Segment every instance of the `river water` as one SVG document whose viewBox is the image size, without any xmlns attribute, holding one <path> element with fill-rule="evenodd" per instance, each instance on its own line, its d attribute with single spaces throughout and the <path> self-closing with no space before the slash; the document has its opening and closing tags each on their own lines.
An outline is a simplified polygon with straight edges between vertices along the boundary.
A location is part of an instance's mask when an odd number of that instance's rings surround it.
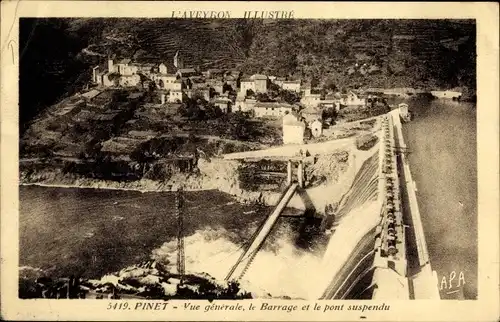
<svg viewBox="0 0 500 322">
<path fill-rule="evenodd" d="M 160 260 L 176 272 L 177 226 L 174 195 L 168 192 L 146 192 L 94 189 L 20 186 L 20 265 L 43 270 L 49 275 L 61 277 L 73 275 L 95 278 L 150 259 Z M 223 279 L 256 229 L 270 213 L 271 208 L 240 204 L 229 195 L 215 191 L 185 192 L 184 225 L 186 264 L 186 271 L 196 273 L 205 272 L 218 279 Z M 320 259 L 315 247 L 322 238 L 311 238 L 308 224 L 302 218 L 280 218 L 278 222 L 248 271 L 242 284 L 259 296 L 270 294 L 274 297 L 288 296 L 298 298 L 307 298 L 308 275 L 303 273 L 317 267 Z"/>
<path fill-rule="evenodd" d="M 477 167 L 476 144 L 476 108 L 474 104 L 440 100 L 431 101 L 412 101 L 409 105 L 415 116 L 411 122 L 404 125 L 405 140 L 410 152 L 408 156 L 412 173 L 418 189 L 417 196 L 430 256 L 431 266 L 437 272 L 441 298 L 450 299 L 458 298 L 473 299 L 477 298 Z"/>
</svg>

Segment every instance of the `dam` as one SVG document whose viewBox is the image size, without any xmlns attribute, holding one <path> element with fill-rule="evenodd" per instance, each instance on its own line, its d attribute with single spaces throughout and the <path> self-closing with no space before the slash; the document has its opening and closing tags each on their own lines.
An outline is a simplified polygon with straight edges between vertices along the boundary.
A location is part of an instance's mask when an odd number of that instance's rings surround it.
<svg viewBox="0 0 500 322">
<path fill-rule="evenodd" d="M 439 299 L 437 274 L 432 270 L 415 193 L 416 189 L 406 157 L 407 149 L 403 137 L 400 111 L 396 109 L 380 118 L 379 142 L 377 151 L 365 160 L 357 172 L 350 188 L 342 197 L 335 213 L 335 218 L 342 221 L 331 237 L 321 263 L 319 270 L 311 280 L 310 298 L 321 299 Z M 256 231 L 248 247 L 228 273 L 226 280 L 241 279 L 250 266 L 270 230 L 296 190 L 301 189 L 302 181 L 299 174 L 300 185 L 290 183 L 290 169 L 288 179 L 289 184 L 273 211 L 260 229 Z M 254 151 L 227 157 L 234 158 L 255 157 L 259 152 Z"/>
<path fill-rule="evenodd" d="M 249 162 L 265 159 L 278 160 L 288 165 L 280 168 L 287 180 L 276 194 L 275 205 L 257 210 L 255 205 L 238 206 L 234 201 L 218 195 L 213 205 L 205 199 L 212 195 L 208 192 L 191 192 L 187 200 L 189 211 L 186 221 L 187 269 L 192 272 L 206 272 L 218 280 L 227 282 L 237 280 L 256 297 L 267 296 L 300 299 L 426 299 L 439 298 L 437 278 L 431 266 L 415 196 L 415 186 L 406 158 L 407 150 L 401 129 L 400 115 L 395 111 L 375 119 L 370 131 L 377 139 L 373 146 L 364 151 L 358 148 L 353 137 L 318 143 L 225 155 L 225 159 L 244 159 Z M 173 202 L 167 193 L 134 194 L 130 192 L 119 192 L 132 200 L 121 197 L 117 202 L 103 201 L 103 191 L 69 190 L 64 191 L 48 189 L 52 197 L 58 200 L 61 195 L 71 193 L 78 199 L 83 195 L 93 197 L 87 202 L 95 209 L 106 210 L 110 216 L 102 216 L 100 211 L 90 211 L 95 217 L 92 222 L 77 213 L 72 217 L 85 222 L 85 234 L 78 238 L 74 234 L 79 225 L 63 224 L 61 240 L 69 240 L 63 249 L 72 255 L 69 259 L 79 258 L 83 265 L 61 263 L 69 267 L 56 268 L 64 274 L 78 270 L 76 266 L 88 268 L 84 275 L 98 276 L 113 269 L 118 269 L 136 260 L 144 245 L 148 245 L 154 259 L 175 267 L 175 240 L 165 239 L 165 233 L 173 234 L 174 225 L 168 224 L 176 216 L 162 211 L 160 218 L 153 199 L 163 200 L 161 207 L 167 210 Z M 304 239 L 311 234 L 310 230 L 301 228 L 306 222 L 306 210 L 295 219 L 285 208 L 294 208 L 306 199 L 318 209 L 313 220 L 332 218 L 332 223 L 320 237 L 321 247 L 317 241 L 298 244 L 299 236 Z M 311 170 L 326 160 L 327 165 L 339 169 L 328 184 L 312 185 Z M 116 238 L 123 245 L 132 249 L 132 253 L 112 258 L 95 256 L 96 245 L 113 255 Z M 24 254 L 23 263 L 29 264 L 43 261 L 45 268 L 62 252 L 54 247 L 47 258 L 33 259 Z M 57 223 L 64 217 L 60 208 L 47 208 L 45 203 L 39 204 L 51 219 L 54 213 L 60 214 Z M 321 214 L 324 200 L 334 202 L 333 210 Z M 24 232 L 31 237 L 33 230 L 54 225 L 41 225 L 39 220 L 37 225 Z M 142 241 L 131 248 L 127 243 L 140 237 Z M 41 244 L 39 240 L 28 240 L 32 246 Z M 146 228 L 150 231 L 150 235 L 141 234 Z M 128 208 L 136 216 L 127 216 Z M 213 224 L 213 228 L 207 228 L 205 223 Z M 106 220 L 111 220 L 113 225 L 105 224 Z M 33 222 L 32 216 L 26 221 Z M 71 204 L 77 204 L 72 198 Z"/>
</svg>

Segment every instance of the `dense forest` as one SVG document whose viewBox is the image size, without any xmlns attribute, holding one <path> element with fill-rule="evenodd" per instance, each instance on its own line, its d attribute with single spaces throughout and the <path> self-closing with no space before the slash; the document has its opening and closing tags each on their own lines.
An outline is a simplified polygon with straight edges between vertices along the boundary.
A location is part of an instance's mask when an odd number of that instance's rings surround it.
<svg viewBox="0 0 500 322">
<path fill-rule="evenodd" d="M 90 66 L 105 63 L 107 56 L 157 62 L 164 61 L 171 67 L 173 54 L 179 49 L 187 66 L 202 68 L 237 68 L 246 73 L 265 73 L 311 81 L 315 85 L 329 86 L 333 88 L 394 87 L 448 88 L 461 87 L 475 94 L 476 54 L 475 24 L 473 20 L 253 20 L 246 19 L 212 20 L 156 19 L 42 19 L 22 18 L 20 25 L 20 125 L 24 125 L 45 107 L 57 101 L 60 97 L 79 89 L 90 79 Z"/>
</svg>

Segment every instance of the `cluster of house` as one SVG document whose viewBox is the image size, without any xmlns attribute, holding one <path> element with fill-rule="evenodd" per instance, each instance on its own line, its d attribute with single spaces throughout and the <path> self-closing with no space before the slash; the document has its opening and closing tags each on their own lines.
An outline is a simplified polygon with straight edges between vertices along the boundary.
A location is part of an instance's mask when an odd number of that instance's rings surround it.
<svg viewBox="0 0 500 322">
<path fill-rule="evenodd" d="M 296 80 L 260 74 L 245 77 L 237 70 L 224 71 L 216 69 L 212 69 L 202 72 L 192 68 L 185 68 L 177 55 L 174 59 L 175 73 L 170 72 L 166 64 L 162 62 L 158 64 L 133 62 L 129 59 L 123 59 L 117 62 L 108 58 L 107 69 L 103 70 L 98 66 L 93 69 L 93 83 L 106 87 L 141 87 L 145 89 L 154 88 L 160 95 L 161 104 L 174 103 L 182 103 L 186 98 L 201 97 L 212 103 L 226 113 L 232 111 L 250 112 L 256 117 L 283 117 L 284 143 L 302 143 L 304 134 L 297 134 L 300 128 L 310 127 L 313 136 L 321 136 L 322 112 L 325 108 L 334 108 L 338 111 L 343 106 L 363 106 L 367 103 L 365 98 L 361 98 L 355 93 L 351 91 L 345 94 L 335 93 L 324 95 L 313 93 L 310 84 Z M 292 105 L 283 101 L 275 102 L 261 102 L 256 99 L 256 94 L 267 93 L 271 84 L 275 84 L 282 89 L 297 93 L 301 96 L 300 105 Z M 228 95 L 230 91 L 237 93 L 236 97 Z"/>
<path fill-rule="evenodd" d="M 115 63 L 113 59 L 108 59 L 107 70 L 100 70 L 99 66 L 93 67 L 93 79 L 94 83 L 107 87 L 114 87 L 118 86 L 125 87 L 134 87 L 141 86 L 147 89 L 153 85 L 168 94 L 168 102 L 173 102 L 182 101 L 184 92 L 183 91 L 184 86 L 182 78 L 187 78 L 198 75 L 193 68 L 179 68 L 175 74 L 168 73 L 166 64 L 162 63 L 158 64 L 148 63 L 135 63 L 128 59 L 123 59 Z M 166 96 L 162 96 L 164 100 Z"/>
<path fill-rule="evenodd" d="M 323 125 L 322 121 L 318 118 L 313 118 L 308 121 L 308 120 L 301 115 L 295 112 L 291 112 L 286 114 L 283 118 L 282 122 L 283 136 L 283 144 L 300 144 L 304 143 L 305 134 L 307 128 L 309 128 L 313 137 L 318 137 L 322 135 L 322 131 Z"/>
</svg>

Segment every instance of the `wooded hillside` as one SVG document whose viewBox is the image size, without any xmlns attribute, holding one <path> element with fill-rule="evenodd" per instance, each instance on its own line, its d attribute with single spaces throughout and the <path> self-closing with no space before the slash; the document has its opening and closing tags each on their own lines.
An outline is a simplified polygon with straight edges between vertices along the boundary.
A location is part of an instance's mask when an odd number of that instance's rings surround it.
<svg viewBox="0 0 500 322">
<path fill-rule="evenodd" d="M 30 119 L 38 110 L 37 106 L 49 104 L 74 87 L 82 84 L 90 78 L 90 67 L 106 61 L 108 54 L 120 58 L 130 58 L 171 64 L 176 51 L 180 50 L 186 65 L 202 68 L 238 68 L 248 74 L 261 73 L 300 78 L 305 81 L 312 81 L 313 85 L 326 85 L 339 88 L 378 87 L 400 87 L 449 88 L 464 86 L 475 93 L 476 57 L 475 21 L 437 20 L 249 20 L 240 19 L 218 20 L 149 19 L 22 19 L 20 36 L 21 66 L 21 121 Z M 94 54 L 82 53 L 83 48 Z M 29 96 L 35 90 L 39 95 Z"/>
</svg>

